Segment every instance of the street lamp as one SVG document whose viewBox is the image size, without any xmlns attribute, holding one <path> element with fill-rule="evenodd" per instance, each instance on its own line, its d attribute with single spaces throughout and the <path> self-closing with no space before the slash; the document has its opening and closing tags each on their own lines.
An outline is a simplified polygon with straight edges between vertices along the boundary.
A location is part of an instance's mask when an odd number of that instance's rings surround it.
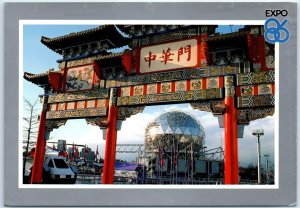
<svg viewBox="0 0 300 208">
<path fill-rule="evenodd" d="M 258 130 L 253 130 L 252 134 L 257 137 L 257 147 L 258 163 L 258 184 L 261 184 L 261 161 L 260 146 L 260 137 L 264 135 L 264 133 L 263 129 L 256 129 Z"/>
</svg>

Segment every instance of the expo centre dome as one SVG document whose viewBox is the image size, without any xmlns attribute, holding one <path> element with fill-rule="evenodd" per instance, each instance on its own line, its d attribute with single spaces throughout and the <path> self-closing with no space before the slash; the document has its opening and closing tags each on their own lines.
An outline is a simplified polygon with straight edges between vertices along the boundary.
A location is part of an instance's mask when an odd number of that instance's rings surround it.
<svg viewBox="0 0 300 208">
<path fill-rule="evenodd" d="M 162 114 L 156 118 L 148 124 L 145 130 L 145 143 L 147 149 L 152 148 L 156 149 L 159 145 L 163 145 L 167 147 L 175 143 L 174 142 L 182 144 L 187 144 L 193 143 L 201 146 L 204 140 L 205 134 L 204 130 L 202 126 L 198 120 L 193 116 L 185 112 L 179 111 L 171 111 Z"/>
</svg>

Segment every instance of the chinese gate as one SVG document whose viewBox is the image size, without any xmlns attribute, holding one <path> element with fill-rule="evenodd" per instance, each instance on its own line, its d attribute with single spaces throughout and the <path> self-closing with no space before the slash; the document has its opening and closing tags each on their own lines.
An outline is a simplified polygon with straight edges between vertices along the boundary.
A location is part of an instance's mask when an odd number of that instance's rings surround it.
<svg viewBox="0 0 300 208">
<path fill-rule="evenodd" d="M 143 111 L 144 107 L 148 105 L 178 103 L 189 103 L 195 109 L 211 112 L 219 118 L 219 125 L 224 128 L 225 142 L 225 166 L 224 170 L 225 184 L 238 184 L 238 137 L 243 137 L 243 129 L 250 121 L 274 114 L 274 46 L 265 42 L 263 38 L 263 30 L 261 26 L 246 26 L 237 32 L 226 34 L 219 34 L 215 32 L 217 26 L 181 25 L 105 25 L 97 28 L 54 38 L 42 37 L 41 42 L 52 50 L 62 55 L 63 59 L 59 60 L 59 70 L 50 70 L 41 74 L 33 74 L 25 72 L 24 78 L 44 88 L 43 107 L 41 114 L 31 181 L 33 183 L 41 183 L 46 141 L 53 129 L 65 124 L 68 119 L 85 118 L 88 124 L 97 125 L 105 132 L 106 142 L 102 184 L 113 184 L 116 149 L 117 133 L 121 126 L 121 122 L 132 115 Z M 122 47 L 127 45 L 131 48 L 119 53 L 107 52 L 112 49 Z"/>
</svg>

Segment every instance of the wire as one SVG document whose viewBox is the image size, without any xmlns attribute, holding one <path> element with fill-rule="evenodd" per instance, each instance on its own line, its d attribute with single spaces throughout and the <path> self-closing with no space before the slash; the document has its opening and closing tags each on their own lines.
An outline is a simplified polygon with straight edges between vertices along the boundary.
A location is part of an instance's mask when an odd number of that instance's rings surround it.
<svg viewBox="0 0 300 208">
<path fill-rule="evenodd" d="M 250 129 L 249 125 L 248 124 L 247 127 L 251 134 L 254 132 Z"/>
</svg>

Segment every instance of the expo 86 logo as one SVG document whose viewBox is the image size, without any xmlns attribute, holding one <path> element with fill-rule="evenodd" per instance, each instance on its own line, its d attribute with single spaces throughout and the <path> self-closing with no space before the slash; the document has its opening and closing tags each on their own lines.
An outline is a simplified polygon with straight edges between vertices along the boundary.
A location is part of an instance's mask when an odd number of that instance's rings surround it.
<svg viewBox="0 0 300 208">
<path fill-rule="evenodd" d="M 285 26 L 285 25 L 288 21 L 289 20 L 285 19 L 281 22 L 275 18 L 268 18 L 265 23 L 264 26 L 265 30 L 264 35 L 266 41 L 270 43 L 274 44 L 275 42 L 284 43 L 289 39 L 289 32 Z"/>
</svg>

